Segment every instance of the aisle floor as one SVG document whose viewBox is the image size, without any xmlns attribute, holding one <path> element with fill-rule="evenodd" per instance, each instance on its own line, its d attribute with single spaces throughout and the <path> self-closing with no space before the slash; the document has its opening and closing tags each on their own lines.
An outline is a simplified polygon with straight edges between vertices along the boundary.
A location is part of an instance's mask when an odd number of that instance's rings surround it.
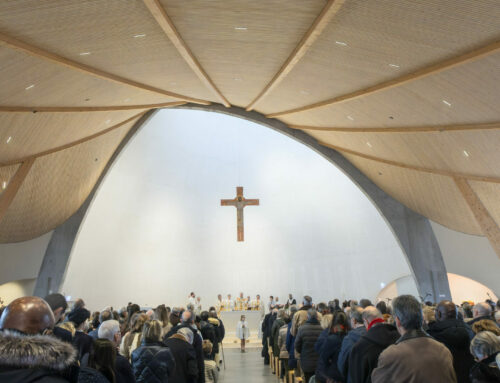
<svg viewBox="0 0 500 383">
<path fill-rule="evenodd" d="M 233 349 L 224 349 L 226 360 L 226 369 L 225 371 L 221 364 L 220 382 L 227 383 L 277 383 L 278 381 L 275 375 L 273 375 L 268 365 L 264 365 L 260 348 L 248 348 L 246 353 L 241 353 L 239 349 Z"/>
</svg>

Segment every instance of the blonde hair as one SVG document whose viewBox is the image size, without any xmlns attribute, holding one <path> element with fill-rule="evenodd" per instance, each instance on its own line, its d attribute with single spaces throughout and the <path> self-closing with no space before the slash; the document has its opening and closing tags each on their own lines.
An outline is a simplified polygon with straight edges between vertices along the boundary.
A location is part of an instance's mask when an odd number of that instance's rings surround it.
<svg viewBox="0 0 500 383">
<path fill-rule="evenodd" d="M 426 323 L 434 322 L 436 320 L 435 317 L 435 307 L 425 305 L 423 309 L 423 316 Z"/>
<path fill-rule="evenodd" d="M 144 323 L 142 333 L 142 339 L 146 341 L 147 342 L 156 342 L 160 341 L 162 329 L 161 322 L 157 320 L 151 320 L 153 321 L 148 321 Z"/>
<path fill-rule="evenodd" d="M 203 351 L 206 355 L 210 355 L 212 352 L 212 350 L 213 346 L 211 341 L 209 340 L 203 340 L 202 347 Z"/>
<path fill-rule="evenodd" d="M 70 332 L 74 338 L 76 331 L 74 324 L 72 322 L 66 321 L 68 322 L 63 322 L 58 324 L 57 327 L 61 328 Z"/>
<path fill-rule="evenodd" d="M 482 331 L 475 336 L 472 340 L 470 344 L 470 353 L 478 359 L 483 359 L 500 351 L 500 340 L 493 332 L 487 331 Z"/>
<path fill-rule="evenodd" d="M 472 328 L 472 329 L 476 335 L 477 334 L 484 331 L 488 331 L 493 333 L 497 336 L 500 336 L 500 329 L 492 320 L 484 319 L 473 323 Z"/>
</svg>

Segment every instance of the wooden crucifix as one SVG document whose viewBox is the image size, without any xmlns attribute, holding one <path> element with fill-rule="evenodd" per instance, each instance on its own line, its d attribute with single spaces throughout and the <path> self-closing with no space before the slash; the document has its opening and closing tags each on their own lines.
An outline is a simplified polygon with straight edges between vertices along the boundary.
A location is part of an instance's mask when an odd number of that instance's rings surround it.
<svg viewBox="0 0 500 383">
<path fill-rule="evenodd" d="M 237 211 L 237 241 L 244 241 L 244 217 L 243 210 L 245 206 L 259 206 L 259 199 L 245 199 L 243 195 L 243 187 L 237 187 L 237 195 L 235 199 L 221 199 L 221 206 L 232 206 L 236 207 Z"/>
</svg>

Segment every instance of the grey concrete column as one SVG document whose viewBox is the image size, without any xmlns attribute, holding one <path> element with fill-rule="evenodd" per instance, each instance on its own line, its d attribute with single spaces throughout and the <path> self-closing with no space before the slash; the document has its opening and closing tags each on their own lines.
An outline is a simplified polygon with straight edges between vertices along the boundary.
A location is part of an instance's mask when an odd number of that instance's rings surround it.
<svg viewBox="0 0 500 383">
<path fill-rule="evenodd" d="M 375 205 L 390 227 L 402 249 L 414 278 L 420 295 L 427 300 L 438 301 L 451 298 L 446 269 L 437 240 L 428 219 L 413 211 L 394 199 L 382 190 L 337 151 L 320 145 L 313 137 L 302 131 L 291 129 L 281 121 L 267 118 L 263 115 L 254 111 L 248 112 L 244 109 L 236 107 L 226 108 L 221 105 L 210 105 L 206 106 L 189 104 L 176 107 L 180 109 L 190 109 L 221 113 L 241 118 L 270 128 L 298 141 L 321 155 L 337 167 L 356 184 Z M 55 230 L 47 250 L 40 272 L 34 294 L 45 295 L 49 290 L 58 291 L 63 280 L 69 260 L 71 250 L 82 221 L 100 184 L 119 154 L 137 131 L 152 115 L 148 114 L 136 124 L 116 151 L 87 200 L 75 215 Z"/>
</svg>

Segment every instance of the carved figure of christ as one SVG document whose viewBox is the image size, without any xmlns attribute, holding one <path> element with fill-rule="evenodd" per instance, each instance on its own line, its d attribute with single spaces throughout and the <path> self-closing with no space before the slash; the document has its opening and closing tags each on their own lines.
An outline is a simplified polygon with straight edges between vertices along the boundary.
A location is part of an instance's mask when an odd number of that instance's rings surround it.
<svg viewBox="0 0 500 383">
<path fill-rule="evenodd" d="M 221 199 L 221 206 L 232 206 L 236 207 L 237 211 L 237 241 L 244 241 L 244 216 L 243 211 L 246 206 L 259 206 L 259 199 L 245 199 L 243 195 L 243 187 L 237 187 L 237 194 L 235 199 Z"/>
</svg>

